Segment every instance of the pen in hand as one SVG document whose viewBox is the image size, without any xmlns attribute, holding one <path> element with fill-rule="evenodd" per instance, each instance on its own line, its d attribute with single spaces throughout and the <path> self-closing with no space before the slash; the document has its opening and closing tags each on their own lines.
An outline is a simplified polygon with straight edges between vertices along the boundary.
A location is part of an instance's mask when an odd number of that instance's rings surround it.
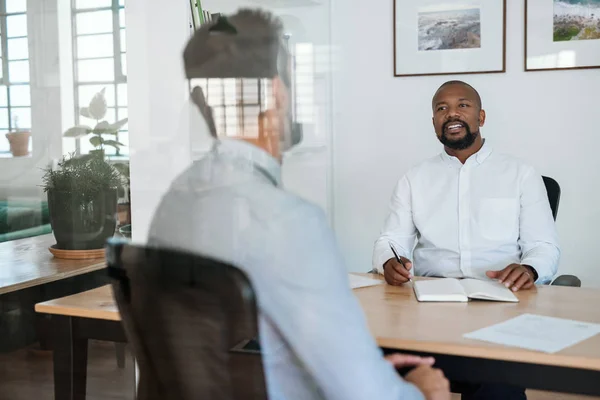
<svg viewBox="0 0 600 400">
<path fill-rule="evenodd" d="M 406 269 L 406 267 L 404 263 L 395 249 L 392 243 L 390 241 L 389 244 L 390 248 L 393 253 L 396 260 L 398 262 Z M 412 277 L 411 279 L 410 277 L 408 278 L 411 283 L 413 283 Z M 409 274 L 410 276 L 410 271 Z"/>
</svg>

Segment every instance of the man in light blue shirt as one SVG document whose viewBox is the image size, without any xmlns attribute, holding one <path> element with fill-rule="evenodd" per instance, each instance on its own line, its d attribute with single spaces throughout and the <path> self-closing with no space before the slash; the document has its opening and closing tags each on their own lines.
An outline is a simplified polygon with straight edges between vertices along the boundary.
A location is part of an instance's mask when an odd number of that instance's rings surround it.
<svg viewBox="0 0 600 400">
<path fill-rule="evenodd" d="M 369 331 L 357 300 L 349 289 L 347 273 L 333 233 L 322 210 L 281 188 L 281 154 L 299 141 L 300 135 L 294 132 L 289 110 L 289 82 L 288 55 L 280 41 L 283 35 L 280 23 L 269 14 L 255 11 L 242 10 L 230 18 L 203 26 L 192 38 L 183 55 L 188 79 L 209 78 L 193 90 L 192 96 L 216 139 L 212 150 L 207 156 L 190 167 L 175 180 L 156 211 L 148 241 L 150 245 L 194 252 L 230 263 L 243 269 L 250 278 L 258 299 L 260 342 L 269 399 L 310 399 L 407 399 L 450 400 L 449 386 L 441 371 L 432 368 L 433 360 L 397 355 L 385 359 Z M 244 103 L 243 93 L 224 111 L 216 107 L 226 104 L 218 85 L 232 84 L 232 80 L 223 78 L 235 78 L 235 85 L 243 85 L 250 81 L 260 89 L 257 112 L 236 113 L 235 124 L 226 118 Z M 394 368 L 416 366 L 403 381 Z"/>
</svg>

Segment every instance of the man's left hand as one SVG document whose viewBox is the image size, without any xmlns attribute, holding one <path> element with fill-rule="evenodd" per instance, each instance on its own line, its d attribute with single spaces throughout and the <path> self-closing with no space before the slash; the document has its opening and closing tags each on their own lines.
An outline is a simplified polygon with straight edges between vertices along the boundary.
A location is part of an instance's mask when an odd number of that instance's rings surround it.
<svg viewBox="0 0 600 400">
<path fill-rule="evenodd" d="M 499 271 L 487 271 L 486 274 L 489 278 L 496 279 L 514 292 L 523 289 L 531 289 L 534 285 L 534 279 L 535 273 L 532 267 L 519 264 L 512 264 Z"/>
</svg>

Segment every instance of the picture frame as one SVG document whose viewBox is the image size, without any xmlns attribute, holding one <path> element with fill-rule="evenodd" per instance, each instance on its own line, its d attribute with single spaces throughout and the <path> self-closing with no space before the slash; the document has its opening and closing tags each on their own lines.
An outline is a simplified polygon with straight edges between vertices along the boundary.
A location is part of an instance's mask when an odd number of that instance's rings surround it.
<svg viewBox="0 0 600 400">
<path fill-rule="evenodd" d="M 600 68 L 600 0 L 525 0 L 524 35 L 524 68 L 526 72 L 589 69 Z"/>
<path fill-rule="evenodd" d="M 504 73 L 506 69 L 506 0 L 421 0 L 417 2 L 413 0 L 393 0 L 393 65 L 395 77 L 492 73 Z"/>
</svg>

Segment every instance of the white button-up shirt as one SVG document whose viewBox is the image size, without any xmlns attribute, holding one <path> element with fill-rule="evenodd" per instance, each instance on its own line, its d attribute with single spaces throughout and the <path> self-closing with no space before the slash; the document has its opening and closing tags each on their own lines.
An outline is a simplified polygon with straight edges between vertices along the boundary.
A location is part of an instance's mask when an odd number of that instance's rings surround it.
<svg viewBox="0 0 600 400">
<path fill-rule="evenodd" d="M 379 238 L 374 245 L 373 267 L 383 274 L 383 264 L 394 256 L 388 244 L 392 242 L 400 253 L 412 261 L 415 275 L 428 276 L 488 279 L 484 273 L 489 270 L 500 270 L 512 263 L 531 265 L 538 274 L 537 283 L 548 283 L 556 273 L 560 254 L 556 230 L 542 177 L 531 167 L 512 157 L 494 152 L 489 145 L 484 143 L 483 147 L 463 164 L 458 159 L 443 152 L 438 156 L 410 169 L 397 183 L 390 204 L 389 213 Z"/>
<path fill-rule="evenodd" d="M 278 400 L 311 400 L 315 399 L 346 400 L 395 399 L 420 400 L 424 397 L 416 387 L 401 379 L 395 370 L 384 358 L 369 330 L 359 303 L 349 288 L 347 269 L 323 210 L 280 188 L 281 167 L 273 157 L 256 147 L 240 141 L 225 140 L 217 144 L 208 156 L 195 163 L 176 179 L 156 211 L 149 236 L 149 245 L 183 250 L 218 259 L 239 267 L 248 275 L 255 290 L 258 305 L 260 342 L 269 399 Z"/>
</svg>

